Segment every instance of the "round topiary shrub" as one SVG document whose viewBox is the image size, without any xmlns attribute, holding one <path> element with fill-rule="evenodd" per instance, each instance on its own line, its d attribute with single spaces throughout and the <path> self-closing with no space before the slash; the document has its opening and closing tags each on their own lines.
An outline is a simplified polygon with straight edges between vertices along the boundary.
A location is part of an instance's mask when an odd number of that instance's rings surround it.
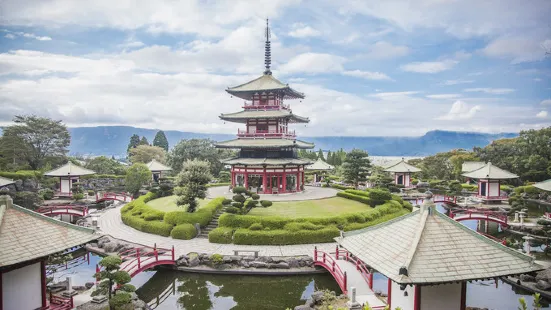
<svg viewBox="0 0 551 310">
<path fill-rule="evenodd" d="M 233 196 L 233 201 L 242 203 L 245 202 L 246 198 L 242 195 L 241 194 L 237 194 Z"/>
<path fill-rule="evenodd" d="M 222 201 L 222 205 L 227 206 L 227 205 L 231 205 L 232 201 L 231 199 L 225 199 Z"/>
<path fill-rule="evenodd" d="M 249 230 L 263 230 L 263 227 L 261 223 L 254 223 L 250 225 Z"/>
<path fill-rule="evenodd" d="M 257 205 L 257 201 L 253 200 L 248 200 L 250 201 L 247 201 L 246 205 L 247 209 L 251 209 L 256 207 Z"/>
<path fill-rule="evenodd" d="M 189 240 L 193 238 L 197 235 L 197 231 L 194 225 L 185 223 L 187 224 L 181 224 L 174 227 L 171 232 L 171 237 L 174 239 L 178 239 Z"/>
<path fill-rule="evenodd" d="M 232 192 L 235 194 L 243 194 L 247 192 L 246 188 L 242 186 L 237 186 L 233 188 Z"/>
<path fill-rule="evenodd" d="M 238 214 L 240 211 L 240 209 L 235 207 L 228 207 L 226 210 L 227 213 Z"/>
<path fill-rule="evenodd" d="M 240 209 L 243 207 L 243 203 L 241 202 L 232 202 L 232 207 Z"/>
<path fill-rule="evenodd" d="M 49 200 L 53 199 L 54 195 L 54 191 L 50 189 L 42 189 L 44 190 L 40 190 L 40 192 L 39 192 L 43 200 Z"/>
<path fill-rule="evenodd" d="M 264 200 L 260 201 L 260 202 L 263 208 L 264 207 L 268 207 L 272 206 L 272 202 L 267 200 Z"/>
<path fill-rule="evenodd" d="M 254 192 L 251 196 L 251 197 L 253 200 L 257 200 L 260 199 L 260 195 L 259 195 L 255 193 Z"/>
</svg>

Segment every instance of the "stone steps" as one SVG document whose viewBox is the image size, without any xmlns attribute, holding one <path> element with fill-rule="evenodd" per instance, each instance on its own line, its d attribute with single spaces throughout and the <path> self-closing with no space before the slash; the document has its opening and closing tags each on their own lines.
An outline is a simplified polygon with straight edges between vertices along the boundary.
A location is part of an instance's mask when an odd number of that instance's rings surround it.
<svg viewBox="0 0 551 310">
<path fill-rule="evenodd" d="M 220 216 L 225 212 L 226 208 L 227 207 L 224 207 L 214 215 L 212 219 L 207 226 L 202 228 L 201 230 L 201 234 L 200 234 L 196 237 L 198 238 L 208 239 L 208 233 L 218 227 L 219 219 Z"/>
</svg>

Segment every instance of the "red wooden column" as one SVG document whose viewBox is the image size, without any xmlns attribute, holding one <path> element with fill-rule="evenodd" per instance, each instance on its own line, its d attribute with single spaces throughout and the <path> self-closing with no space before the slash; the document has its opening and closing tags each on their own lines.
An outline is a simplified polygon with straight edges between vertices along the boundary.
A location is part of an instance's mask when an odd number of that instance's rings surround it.
<svg viewBox="0 0 551 310">
<path fill-rule="evenodd" d="M 460 308 L 461 310 L 465 310 L 466 308 L 466 289 L 467 285 L 466 282 L 462 282 L 461 289 L 461 301 Z"/>
<path fill-rule="evenodd" d="M 389 308 L 391 309 L 391 305 L 392 291 L 392 281 L 389 277 L 388 279 L 387 298 L 387 303 Z"/>
<path fill-rule="evenodd" d="M 415 285 L 414 288 L 414 310 L 420 310 L 421 298 L 421 288 L 419 285 Z"/>
<path fill-rule="evenodd" d="M 283 186 L 282 191 L 282 192 L 286 192 L 286 176 L 285 165 L 283 168 L 283 176 L 282 185 L 283 183 L 282 188 Z"/>
<path fill-rule="evenodd" d="M 304 185 L 305 177 L 305 176 L 304 167 L 301 173 L 302 176 L 301 185 Z M 300 171 L 300 168 L 299 169 Z"/>
<path fill-rule="evenodd" d="M 46 289 L 46 275 L 45 260 L 41 260 L 40 264 L 41 276 L 41 283 L 42 303 L 42 307 L 46 307 L 47 305 L 47 301 L 46 294 L 47 296 Z M 1 290 L 0 293 L 1 294 L 2 294 Z"/>
<path fill-rule="evenodd" d="M 235 174 L 233 166 L 232 165 L 231 174 L 231 183 L 232 187 L 235 187 Z"/>
<path fill-rule="evenodd" d="M 263 192 L 266 193 L 267 193 L 267 181 L 266 166 L 264 166 L 263 169 L 263 184 L 262 182 L 263 186 Z"/>
<path fill-rule="evenodd" d="M 300 172 L 297 172 L 296 177 L 296 191 L 299 192 L 300 190 Z"/>
<path fill-rule="evenodd" d="M 244 185 L 247 190 L 248 190 L 248 171 L 247 167 L 245 167 L 244 180 Z"/>
</svg>

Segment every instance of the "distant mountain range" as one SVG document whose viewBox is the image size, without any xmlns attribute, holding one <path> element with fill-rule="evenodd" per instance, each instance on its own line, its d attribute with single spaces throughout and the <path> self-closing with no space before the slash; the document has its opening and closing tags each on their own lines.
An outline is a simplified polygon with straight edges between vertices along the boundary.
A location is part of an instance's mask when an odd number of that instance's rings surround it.
<svg viewBox="0 0 551 310">
<path fill-rule="evenodd" d="M 305 137 L 299 139 L 315 143 L 315 150 L 321 149 L 326 150 L 336 150 L 341 148 L 348 150 L 355 148 L 366 150 L 370 155 L 379 156 L 424 156 L 459 148 L 469 150 L 476 146 L 482 147 L 497 139 L 515 137 L 519 135 L 515 133 L 487 134 L 479 133 L 444 131 L 437 130 L 428 132 L 424 135 L 419 137 L 351 137 L 347 136 Z M 99 126 L 97 127 L 81 127 L 69 128 L 71 135 L 70 153 L 74 155 L 106 155 L 118 157 L 126 157 L 126 151 L 130 136 L 134 134 L 146 137 L 151 143 L 157 130 L 132 127 L 128 126 Z M 171 147 L 182 139 L 201 138 L 209 138 L 215 141 L 220 141 L 234 139 L 236 135 L 224 134 L 209 134 L 175 131 L 164 131 Z"/>
</svg>

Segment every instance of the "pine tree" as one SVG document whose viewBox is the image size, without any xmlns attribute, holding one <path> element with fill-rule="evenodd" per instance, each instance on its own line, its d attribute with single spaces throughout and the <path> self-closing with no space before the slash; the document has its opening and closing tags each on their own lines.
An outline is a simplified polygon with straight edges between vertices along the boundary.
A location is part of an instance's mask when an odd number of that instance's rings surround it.
<svg viewBox="0 0 551 310">
<path fill-rule="evenodd" d="M 137 147 L 140 143 L 140 138 L 137 134 L 133 134 L 130 139 L 130 141 L 127 148 L 127 154 L 130 150 L 131 149 Z"/>
<path fill-rule="evenodd" d="M 166 151 L 168 151 L 169 147 L 169 144 L 165 134 L 162 130 L 161 130 L 156 133 L 156 134 L 153 141 L 153 146 L 157 146 L 162 148 Z"/>
<path fill-rule="evenodd" d="M 140 140 L 138 145 L 150 145 L 146 137 L 144 136 L 142 136 L 141 140 Z"/>
<path fill-rule="evenodd" d="M 319 149 L 318 154 L 317 156 L 319 157 L 317 158 L 325 161 L 322 149 Z"/>
<path fill-rule="evenodd" d="M 328 150 L 326 161 L 328 164 L 332 165 L 332 155 L 333 155 L 330 150 L 329 152 Z"/>
<path fill-rule="evenodd" d="M 342 166 L 343 168 L 343 174 L 345 181 L 354 184 L 354 187 L 357 188 L 359 183 L 367 180 L 368 174 L 368 170 L 371 166 L 370 160 L 369 160 L 367 152 L 362 150 L 354 149 L 346 155 L 346 158 Z"/>
</svg>

